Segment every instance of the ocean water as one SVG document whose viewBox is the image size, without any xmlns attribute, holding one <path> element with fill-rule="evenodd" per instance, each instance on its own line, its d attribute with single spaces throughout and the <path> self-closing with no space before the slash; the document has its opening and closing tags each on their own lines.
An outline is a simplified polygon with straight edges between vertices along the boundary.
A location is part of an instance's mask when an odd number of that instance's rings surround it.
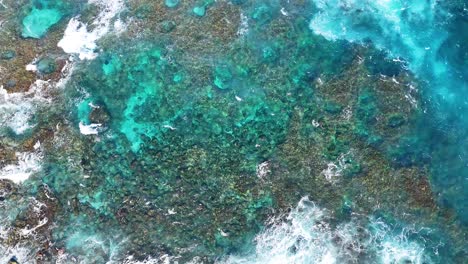
<svg viewBox="0 0 468 264">
<path fill-rule="evenodd" d="M 310 21 L 310 29 L 330 40 L 342 39 L 359 43 L 368 43 L 388 53 L 388 59 L 400 61 L 420 79 L 423 84 L 423 100 L 424 114 L 413 130 L 402 138 L 401 148 L 414 148 L 411 153 L 395 153 L 397 161 L 403 165 L 416 162 L 429 162 L 432 172 L 432 182 L 437 192 L 441 194 L 441 201 L 453 207 L 464 221 L 468 220 L 464 202 L 467 192 L 466 170 L 468 165 L 466 158 L 467 142 L 465 133 L 468 122 L 464 114 L 468 102 L 463 95 L 467 89 L 467 48 L 465 42 L 467 25 L 466 18 L 467 12 L 466 3 L 454 1 L 443 2 L 431 1 L 314 1 L 320 12 Z"/>
<path fill-rule="evenodd" d="M 468 75 L 468 7 L 466 1 L 404 0 L 359 1 L 355 0 L 203 0 L 199 1 L 93 0 L 0 0 L 0 262 L 35 263 L 307 263 L 464 263 L 468 257 L 467 246 L 468 152 L 467 85 Z"/>
</svg>

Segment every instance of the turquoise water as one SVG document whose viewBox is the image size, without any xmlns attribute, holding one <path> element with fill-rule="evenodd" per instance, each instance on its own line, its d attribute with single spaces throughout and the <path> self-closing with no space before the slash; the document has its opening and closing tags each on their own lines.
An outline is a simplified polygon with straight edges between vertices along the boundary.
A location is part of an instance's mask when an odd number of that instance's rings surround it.
<svg viewBox="0 0 468 264">
<path fill-rule="evenodd" d="M 464 1 L 449 2 L 388 0 L 374 1 L 335 0 L 287 1 L 61 1 L 23 1 L 19 12 L 11 12 L 14 2 L 6 0 L 0 12 L 17 24 L 7 23 L 6 29 L 24 38 L 12 43 L 0 38 L 8 58 L 0 59 L 1 72 L 10 79 L 17 61 L 25 61 L 27 45 L 35 45 L 29 75 L 48 82 L 36 82 L 23 94 L 2 83 L 0 106 L 8 114 L 0 114 L 0 199 L 0 261 L 6 262 L 15 256 L 19 263 L 77 262 L 94 263 L 463 263 L 467 257 L 467 141 L 468 121 L 465 116 L 467 80 L 467 10 Z"/>
<path fill-rule="evenodd" d="M 21 36 L 25 38 L 30 38 L 39 39 L 45 36 L 49 29 L 58 23 L 71 10 L 71 6 L 75 3 L 67 3 L 62 1 L 40 0 L 31 1 L 29 4 L 23 6 L 23 10 L 28 13 L 22 18 L 21 29 Z"/>
<path fill-rule="evenodd" d="M 441 193 L 440 201 L 455 208 L 463 221 L 468 221 L 468 215 L 465 209 L 465 198 L 467 194 L 467 159 L 466 154 L 467 146 L 466 134 L 468 122 L 464 113 L 468 104 L 464 96 L 467 89 L 467 49 L 465 41 L 467 32 L 466 11 L 465 3 L 454 1 L 439 3 L 435 1 L 416 1 L 378 1 L 374 3 L 350 1 L 316 1 L 316 5 L 321 11 L 310 22 L 311 29 L 330 40 L 343 39 L 360 43 L 368 42 L 387 52 L 389 59 L 402 60 L 404 65 L 422 80 L 422 93 L 424 93 L 424 100 L 421 106 L 425 111 L 420 120 L 414 125 L 414 129 L 402 138 L 400 151 L 394 149 L 396 161 L 402 165 L 421 162 L 430 164 L 432 172 L 432 182 L 437 192 Z M 392 76 L 393 72 L 380 72 Z"/>
</svg>

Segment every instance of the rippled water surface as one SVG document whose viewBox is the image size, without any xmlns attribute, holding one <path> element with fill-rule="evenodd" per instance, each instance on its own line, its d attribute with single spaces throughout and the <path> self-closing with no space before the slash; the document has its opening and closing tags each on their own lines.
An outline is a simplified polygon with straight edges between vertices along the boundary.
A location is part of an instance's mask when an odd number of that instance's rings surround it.
<svg viewBox="0 0 468 264">
<path fill-rule="evenodd" d="M 0 0 L 0 263 L 298 263 L 464 263 L 468 258 L 467 245 L 468 153 L 468 82 L 468 5 L 465 1 L 407 0 L 194 0 Z"/>
</svg>

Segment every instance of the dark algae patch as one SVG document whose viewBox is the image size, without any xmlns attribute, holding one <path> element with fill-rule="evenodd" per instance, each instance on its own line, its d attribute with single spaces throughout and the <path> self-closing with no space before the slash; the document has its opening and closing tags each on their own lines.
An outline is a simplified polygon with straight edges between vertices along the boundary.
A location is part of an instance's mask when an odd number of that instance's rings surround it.
<svg viewBox="0 0 468 264">
<path fill-rule="evenodd" d="M 421 3 L 414 1 L 388 1 L 364 5 L 350 1 L 210 1 L 116 1 L 0 1 L 0 111 L 0 215 L 0 261 L 24 263 L 424 263 L 462 263 L 466 258 L 466 140 L 467 122 L 461 113 L 465 107 L 462 87 L 466 88 L 463 58 L 466 48 L 453 32 L 460 29 L 466 16 L 461 4 Z M 417 19 L 433 24 L 446 35 L 437 39 L 440 46 L 419 43 L 426 33 L 435 37 L 433 30 L 414 26 Z M 69 37 L 71 47 L 56 46 L 62 38 Z M 408 36 L 392 35 L 397 25 Z M 378 16 L 394 10 L 394 17 Z M 447 64 L 439 64 L 439 57 L 447 58 Z M 443 77 L 452 80 L 441 85 Z"/>
</svg>

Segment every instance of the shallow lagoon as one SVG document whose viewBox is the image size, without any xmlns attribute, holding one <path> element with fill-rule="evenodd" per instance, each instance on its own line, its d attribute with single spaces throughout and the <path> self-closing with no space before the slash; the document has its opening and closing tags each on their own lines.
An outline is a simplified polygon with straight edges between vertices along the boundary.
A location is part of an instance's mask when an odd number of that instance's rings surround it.
<svg viewBox="0 0 468 264">
<path fill-rule="evenodd" d="M 2 217 L 0 243 L 4 263 L 14 255 L 20 263 L 66 262 L 99 263 L 376 263 L 461 263 L 466 257 L 466 158 L 466 120 L 463 114 L 466 83 L 466 48 L 463 40 L 466 12 L 462 2 L 380 1 L 368 5 L 353 1 L 88 1 L 31 1 L 15 2 L 4 0 L 2 14 L 7 20 L 1 30 L 19 35 L 14 41 L 1 35 L 2 50 L 0 63 L 2 92 L 0 99 L 2 128 L 0 178 Z M 51 10 L 57 10 L 46 21 L 40 17 Z"/>
</svg>

